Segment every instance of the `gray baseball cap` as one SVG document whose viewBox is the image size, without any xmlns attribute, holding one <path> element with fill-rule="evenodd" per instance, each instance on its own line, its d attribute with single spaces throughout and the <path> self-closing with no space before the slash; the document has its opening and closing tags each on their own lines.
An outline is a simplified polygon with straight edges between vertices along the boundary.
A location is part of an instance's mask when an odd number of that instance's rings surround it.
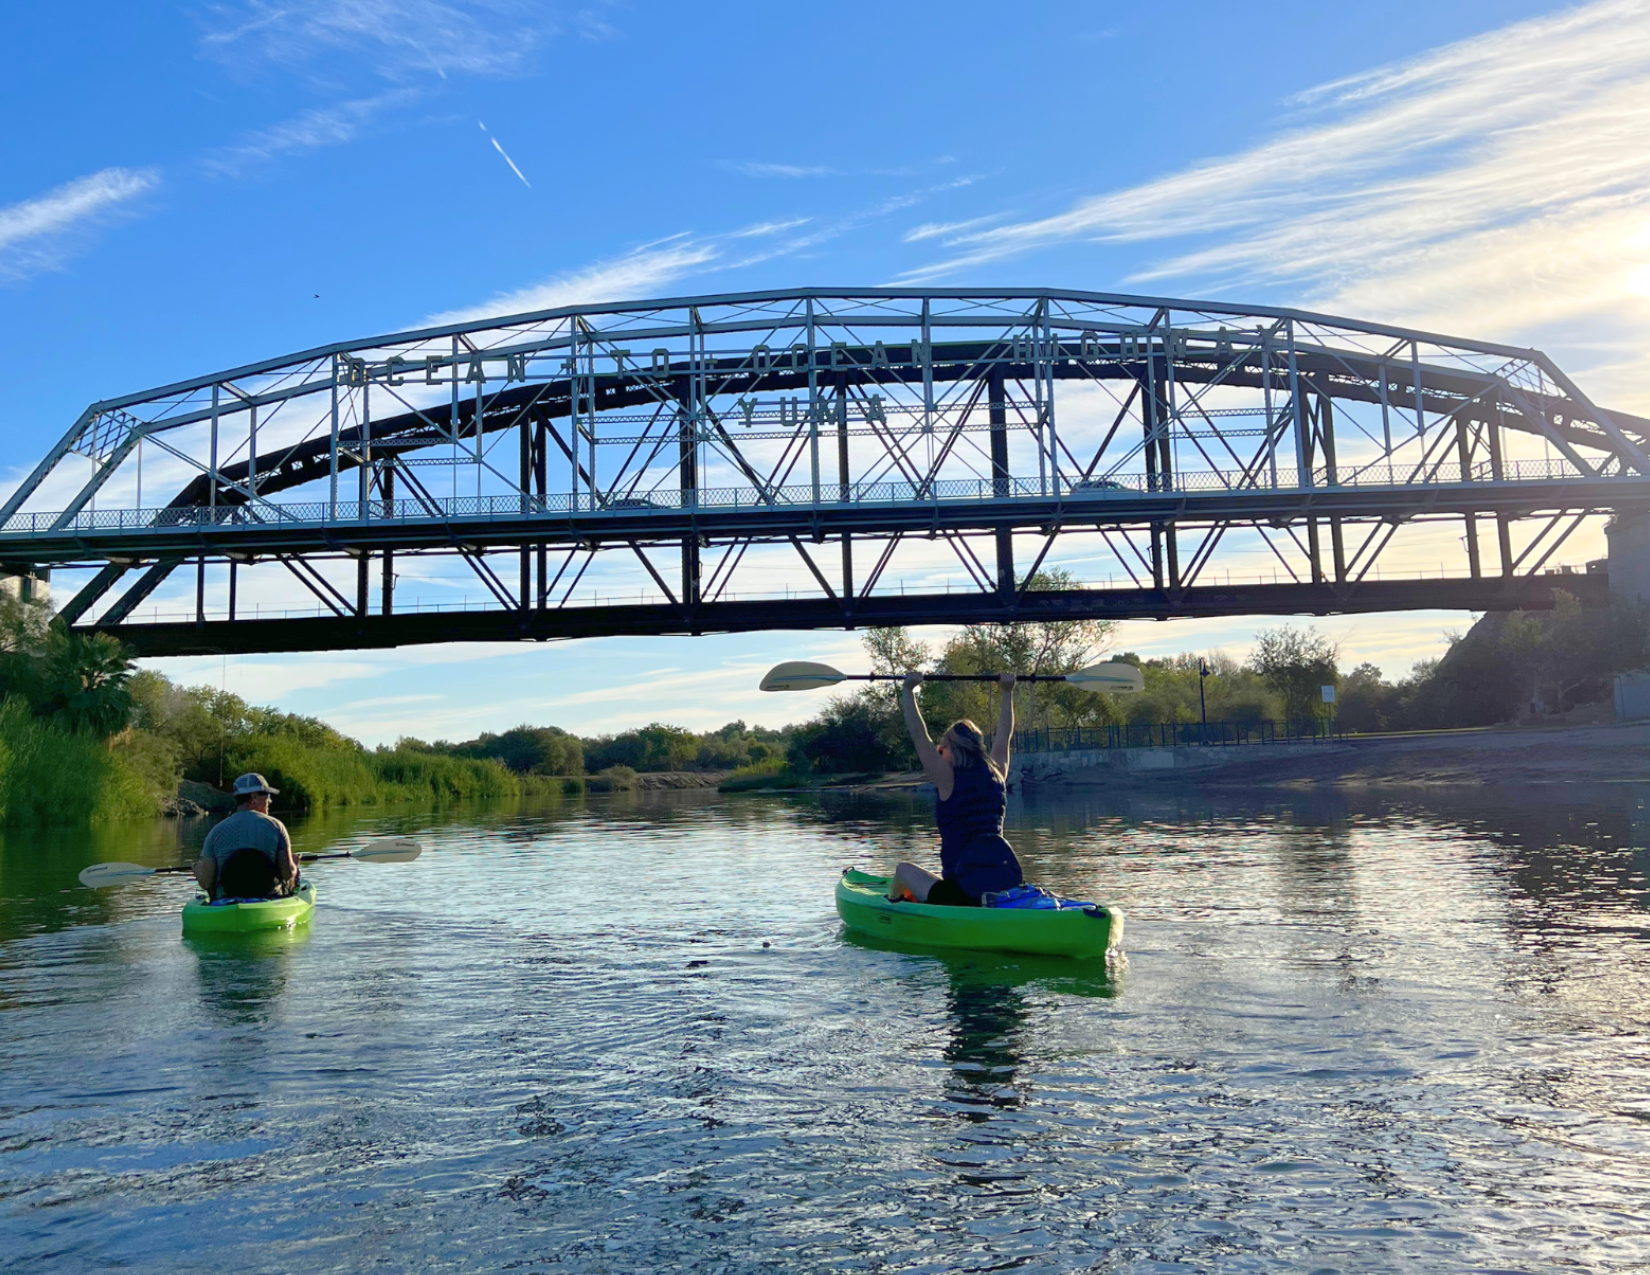
<svg viewBox="0 0 1650 1275">
<path fill-rule="evenodd" d="M 254 772 L 241 775 L 234 782 L 233 791 L 236 796 L 254 795 L 260 793 L 277 794 L 281 791 L 269 785 L 262 774 Z"/>
</svg>

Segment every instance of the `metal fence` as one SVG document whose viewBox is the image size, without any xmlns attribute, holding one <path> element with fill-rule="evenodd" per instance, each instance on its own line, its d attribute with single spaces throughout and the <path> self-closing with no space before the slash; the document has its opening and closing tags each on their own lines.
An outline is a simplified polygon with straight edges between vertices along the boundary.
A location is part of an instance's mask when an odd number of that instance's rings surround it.
<svg viewBox="0 0 1650 1275">
<path fill-rule="evenodd" d="M 1326 742 L 1344 737 L 1336 722 L 1310 718 L 1285 721 L 1266 720 L 1234 722 L 1134 723 L 1082 728 L 1058 728 L 1015 732 L 1013 747 L 1017 753 L 1036 753 L 1094 749 L 1156 748 L 1182 746 L 1221 746 L 1305 742 Z"/>
</svg>

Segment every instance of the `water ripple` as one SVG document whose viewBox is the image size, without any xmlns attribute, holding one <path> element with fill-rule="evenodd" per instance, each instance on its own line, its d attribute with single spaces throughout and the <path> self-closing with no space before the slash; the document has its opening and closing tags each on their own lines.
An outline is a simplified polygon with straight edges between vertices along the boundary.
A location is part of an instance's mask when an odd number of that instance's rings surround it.
<svg viewBox="0 0 1650 1275">
<path fill-rule="evenodd" d="M 694 794 L 626 796 L 546 808 L 327 818 L 298 828 L 301 850 L 378 832 L 417 833 L 431 850 L 416 866 L 315 865 L 323 903 L 310 933 L 262 945 L 184 942 L 176 934 L 180 887 L 160 877 L 93 897 L 74 889 L 74 872 L 95 859 L 186 862 L 190 834 L 105 830 L 0 846 L 0 1268 L 8 1270 L 493 1270 L 1257 1272 L 1643 1270 L 1650 1258 L 1642 1184 L 1650 1167 L 1650 1046 L 1644 1037 L 1650 856 L 1632 789 L 1300 798 L 1216 806 L 1192 793 L 1078 798 L 1014 808 L 1012 834 L 1038 879 L 1126 909 L 1131 953 L 1110 971 L 1056 961 L 902 952 L 844 937 L 829 907 L 840 867 L 926 853 L 927 814 L 904 800 L 721 801 Z"/>
</svg>

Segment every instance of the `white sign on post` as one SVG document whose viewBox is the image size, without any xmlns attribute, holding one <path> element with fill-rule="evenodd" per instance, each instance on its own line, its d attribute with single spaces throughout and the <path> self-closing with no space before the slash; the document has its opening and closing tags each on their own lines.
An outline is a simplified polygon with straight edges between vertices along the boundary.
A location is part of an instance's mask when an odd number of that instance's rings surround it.
<svg viewBox="0 0 1650 1275">
<path fill-rule="evenodd" d="M 1335 703 L 1336 699 L 1336 688 L 1332 685 L 1324 685 L 1320 687 L 1320 691 L 1322 702 L 1329 704 Z"/>
</svg>

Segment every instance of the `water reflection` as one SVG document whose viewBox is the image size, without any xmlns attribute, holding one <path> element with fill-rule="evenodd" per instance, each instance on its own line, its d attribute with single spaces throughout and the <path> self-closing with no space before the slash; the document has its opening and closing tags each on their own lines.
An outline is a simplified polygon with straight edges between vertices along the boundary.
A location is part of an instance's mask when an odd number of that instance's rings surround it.
<svg viewBox="0 0 1650 1275">
<path fill-rule="evenodd" d="M 144 890 L 125 886 L 93 891 L 79 886 L 78 871 L 94 863 L 120 860 L 156 867 L 192 861 L 211 821 L 200 818 L 139 820 L 92 826 L 0 829 L 0 942 L 75 925 L 108 923 L 142 913 Z"/>
<path fill-rule="evenodd" d="M 953 1073 L 946 1087 L 947 1099 L 961 1107 L 964 1118 L 978 1123 L 990 1120 L 989 1108 L 1018 1106 L 1019 1098 L 1014 1083 L 1030 1012 L 1025 993 L 1018 987 L 964 977 L 953 971 L 947 994 L 947 1012 L 950 1022 L 949 1038 L 942 1055 Z"/>
<path fill-rule="evenodd" d="M 183 946 L 193 955 L 196 990 L 204 1018 L 218 1026 L 230 1028 L 268 1026 L 280 1016 L 293 972 L 296 950 L 310 941 L 311 929 L 306 925 L 288 929 L 241 934 L 183 935 Z"/>
</svg>

